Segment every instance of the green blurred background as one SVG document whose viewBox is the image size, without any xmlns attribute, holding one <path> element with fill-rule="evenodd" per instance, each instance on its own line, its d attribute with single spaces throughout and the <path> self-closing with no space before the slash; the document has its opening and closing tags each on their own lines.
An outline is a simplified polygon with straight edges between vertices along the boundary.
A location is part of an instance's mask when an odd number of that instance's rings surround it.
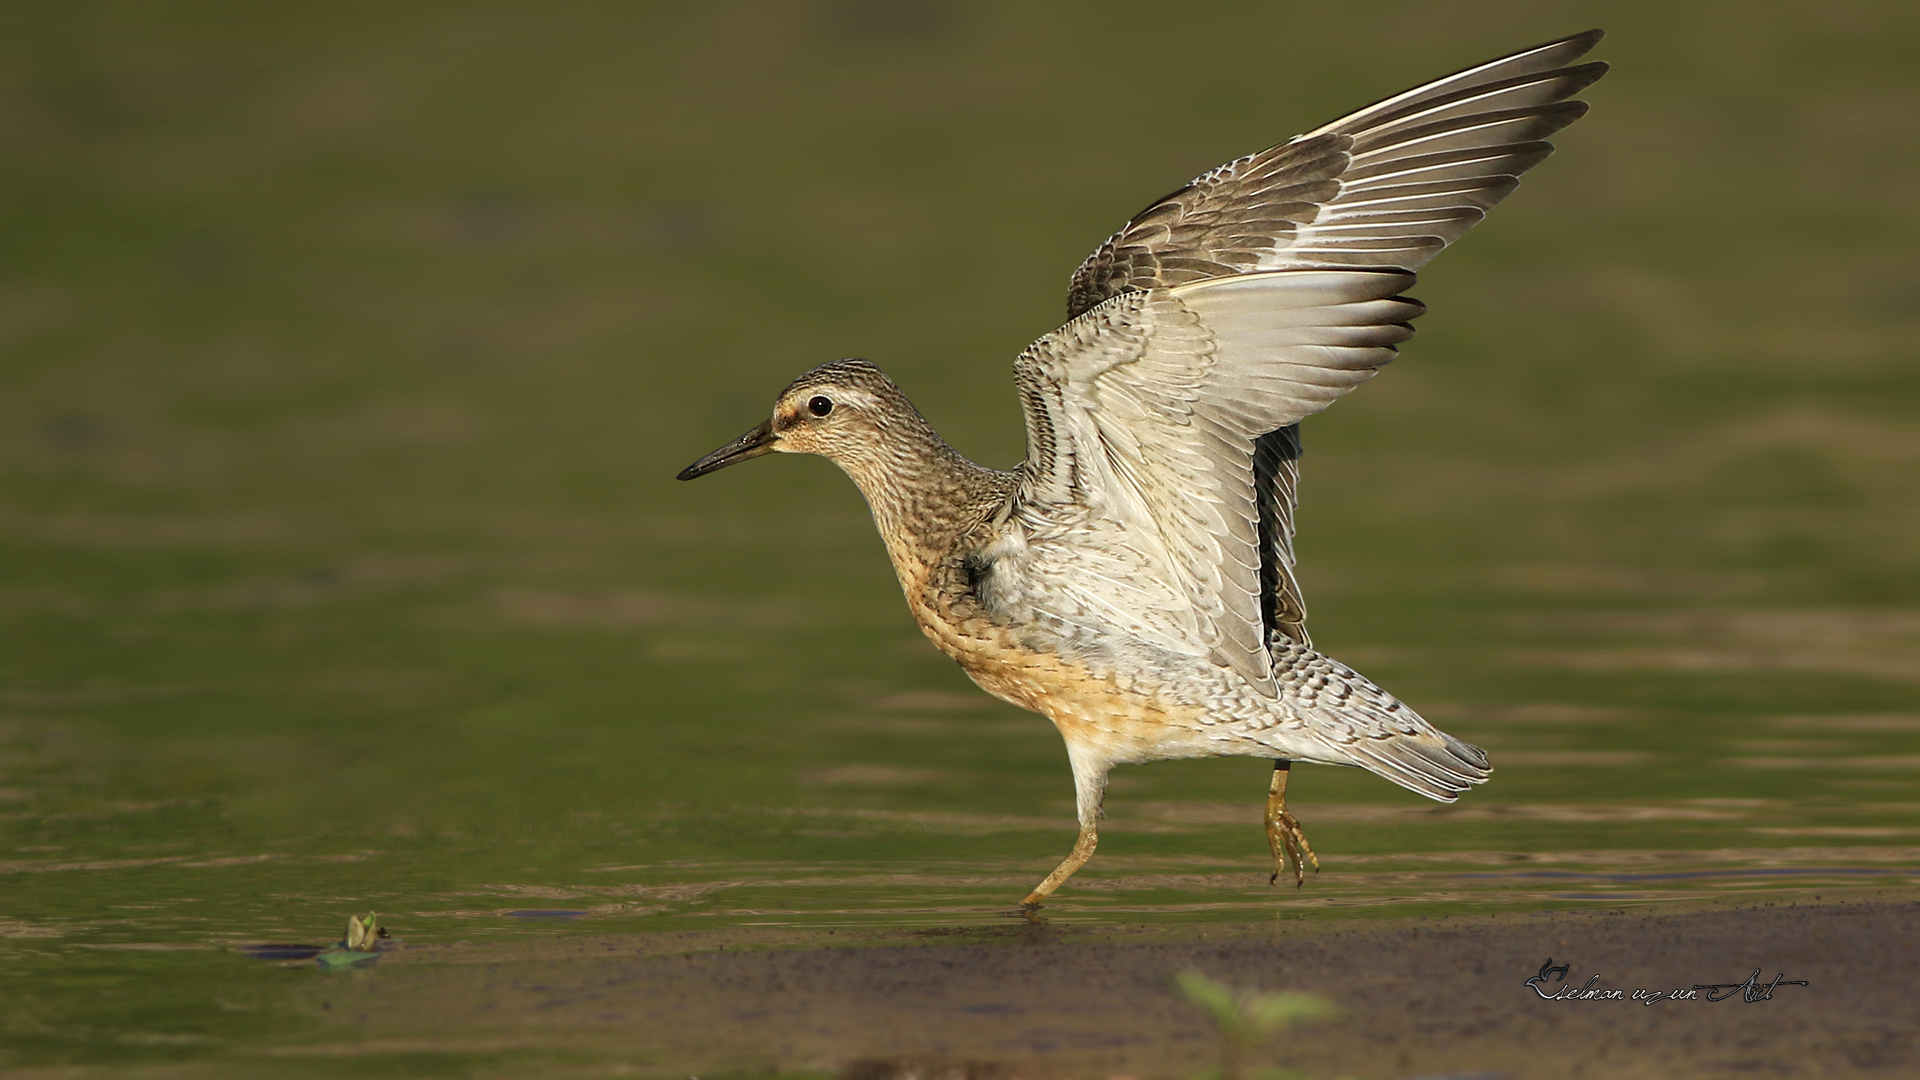
<svg viewBox="0 0 1920 1080">
<path fill-rule="evenodd" d="M 1502 772 L 1453 817 L 1364 774 L 1307 769 L 1294 796 L 1328 870 L 1298 898 L 1264 893 L 1257 814 L 1265 765 L 1244 759 L 1123 769 L 1110 802 L 1116 825 L 1062 912 L 1138 919 L 1324 900 L 1550 904 L 1578 896 L 1335 874 L 1417 851 L 1593 863 L 1738 850 L 1754 865 L 1899 868 L 1919 866 L 1920 674 L 1920 268 L 1920 9 L 1902 3 L 970 4 L 830 0 L 749 4 L 5 3 L 0 14 L 0 965 L 31 991 L 9 1020 L 17 1064 L 188 1056 L 261 1036 L 257 1018 L 210 1016 L 181 973 L 268 981 L 286 974 L 206 948 L 238 940 L 327 938 L 347 911 L 378 907 L 410 941 L 764 919 L 979 919 L 1053 864 L 1073 835 L 1065 754 L 1045 722 L 989 700 L 918 637 L 855 489 L 825 462 L 780 458 L 677 485 L 676 469 L 759 420 L 787 379 L 819 361 L 858 354 L 884 365 L 963 453 L 1004 468 L 1023 453 L 1009 361 L 1062 317 L 1068 272 L 1130 213 L 1195 173 L 1443 72 L 1598 24 L 1613 73 L 1584 96 L 1595 106 L 1507 204 L 1423 274 L 1421 331 L 1386 375 L 1307 426 L 1301 556 L 1316 642 L 1493 755 Z M 512 909 L 583 911 L 580 923 L 532 926 Z M 124 1032 L 201 1032 L 168 1048 Z M 761 874 L 758 901 L 716 900 Z"/>
</svg>

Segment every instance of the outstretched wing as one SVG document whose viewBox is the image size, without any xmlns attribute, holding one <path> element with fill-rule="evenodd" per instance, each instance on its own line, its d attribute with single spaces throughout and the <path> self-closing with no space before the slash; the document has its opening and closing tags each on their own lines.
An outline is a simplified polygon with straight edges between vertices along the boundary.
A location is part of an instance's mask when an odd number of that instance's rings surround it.
<svg viewBox="0 0 1920 1080">
<path fill-rule="evenodd" d="M 1605 63 L 1568 66 L 1598 43 L 1603 33 L 1594 30 L 1484 63 L 1383 100 L 1283 144 L 1215 168 L 1144 210 L 1091 254 L 1072 276 L 1068 306 L 1070 318 L 1119 293 L 1261 270 L 1386 267 L 1415 271 L 1485 216 L 1484 211 L 1515 190 L 1519 176 L 1552 153 L 1546 137 L 1585 114 L 1586 104 L 1568 99 L 1606 73 Z"/>
<path fill-rule="evenodd" d="M 1016 362 L 1016 378 L 1027 414 L 1029 451 L 1006 542 L 997 546 L 988 601 L 1019 622 L 1051 629 L 1069 653 L 1076 641 L 1111 642 L 1115 631 L 1167 651 L 1208 656 L 1275 694 L 1262 610 L 1262 542 L 1291 543 L 1262 535 L 1262 497 L 1255 491 L 1256 446 L 1263 437 L 1324 408 L 1391 359 L 1422 307 L 1399 296 L 1414 280 L 1410 272 L 1378 271 L 1270 271 L 1118 295 L 1036 342 Z"/>
<path fill-rule="evenodd" d="M 1101 245 L 1073 274 L 1068 306 L 1074 318 L 1119 295 L 1257 272 L 1320 268 L 1416 270 L 1482 218 L 1486 210 L 1515 189 L 1520 175 L 1552 153 L 1546 137 L 1585 114 L 1586 104 L 1568 99 L 1606 73 L 1603 62 L 1572 66 L 1603 37 L 1597 30 L 1545 44 L 1459 72 L 1391 97 L 1282 144 L 1213 169 L 1149 207 Z M 1292 544 L 1297 499 L 1299 431 L 1290 426 L 1256 433 L 1251 451 L 1261 630 L 1308 643 Z M 1030 441 L 1030 457 L 1046 450 Z M 1028 400 L 1030 431 L 1035 406 Z"/>
</svg>

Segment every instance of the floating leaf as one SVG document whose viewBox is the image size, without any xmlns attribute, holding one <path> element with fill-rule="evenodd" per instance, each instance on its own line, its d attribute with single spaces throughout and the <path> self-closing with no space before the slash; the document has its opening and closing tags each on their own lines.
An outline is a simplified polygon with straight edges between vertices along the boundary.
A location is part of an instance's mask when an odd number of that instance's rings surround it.
<svg viewBox="0 0 1920 1080">
<path fill-rule="evenodd" d="M 319 967 L 326 970 L 334 970 L 370 966 L 379 959 L 378 952 L 356 951 L 339 948 L 331 948 L 318 954 L 314 958 Z"/>
</svg>

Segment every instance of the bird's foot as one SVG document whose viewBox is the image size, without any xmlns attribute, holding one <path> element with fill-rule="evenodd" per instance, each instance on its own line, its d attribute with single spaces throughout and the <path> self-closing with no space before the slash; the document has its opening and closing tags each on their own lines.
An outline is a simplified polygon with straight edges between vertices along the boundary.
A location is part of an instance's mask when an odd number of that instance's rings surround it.
<svg viewBox="0 0 1920 1080">
<path fill-rule="evenodd" d="M 1276 885 L 1288 864 L 1292 865 L 1297 887 L 1304 886 L 1305 864 L 1310 861 L 1317 874 L 1320 867 L 1298 821 L 1281 807 L 1270 807 L 1266 823 L 1268 842 L 1275 862 L 1269 885 Z"/>
</svg>

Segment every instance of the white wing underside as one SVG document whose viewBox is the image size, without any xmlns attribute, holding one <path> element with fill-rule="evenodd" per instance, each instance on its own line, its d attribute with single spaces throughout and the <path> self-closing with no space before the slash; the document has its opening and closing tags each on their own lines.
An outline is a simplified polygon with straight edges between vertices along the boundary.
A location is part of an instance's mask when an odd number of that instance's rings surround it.
<svg viewBox="0 0 1920 1080">
<path fill-rule="evenodd" d="M 1109 648 L 1119 633 L 1155 650 L 1210 659 L 1236 671 L 1269 697 L 1277 694 L 1268 634 L 1305 638 L 1292 549 L 1297 446 L 1277 447 L 1274 433 L 1331 404 L 1391 360 L 1422 306 L 1401 296 L 1418 268 L 1471 227 L 1553 148 L 1544 137 L 1584 114 L 1585 104 L 1567 99 L 1605 72 L 1604 64 L 1568 67 L 1600 39 L 1594 31 L 1492 61 L 1384 100 L 1284 144 L 1214 169 L 1150 207 L 1099 247 L 1073 275 L 1069 323 L 1033 344 L 1015 364 L 1028 430 L 1028 458 L 994 565 L 991 600 L 1009 615 L 1091 649 Z"/>
<path fill-rule="evenodd" d="M 1390 361 L 1421 306 L 1398 297 L 1413 275 L 1394 271 L 1300 271 L 1242 275 L 1118 296 L 1035 343 L 1016 363 L 1016 378 L 1028 412 L 1030 455 L 1011 522 L 1018 538 L 996 554 L 993 601 L 1027 623 L 1050 628 L 1063 640 L 1111 641 L 1116 631 L 1170 653 L 1211 657 L 1271 694 L 1275 692 L 1260 605 L 1260 550 L 1253 459 L 1257 437 L 1319 411 Z"/>
</svg>

